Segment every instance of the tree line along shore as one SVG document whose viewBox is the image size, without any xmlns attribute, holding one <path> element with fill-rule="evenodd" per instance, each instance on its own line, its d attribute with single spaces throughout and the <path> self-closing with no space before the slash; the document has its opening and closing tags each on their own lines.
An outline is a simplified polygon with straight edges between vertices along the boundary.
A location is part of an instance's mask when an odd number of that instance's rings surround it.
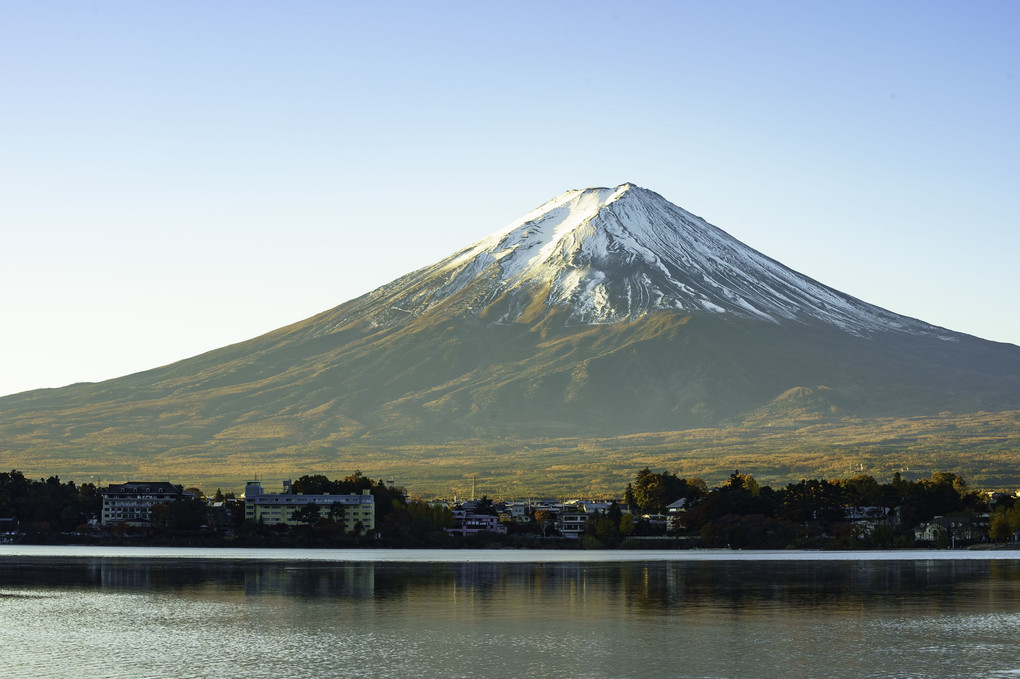
<svg viewBox="0 0 1020 679">
<path fill-rule="evenodd" d="M 897 473 L 885 484 L 866 474 L 838 480 L 804 480 L 778 488 L 761 485 L 750 475 L 735 471 L 721 486 L 709 487 L 698 478 L 682 478 L 665 471 L 657 473 L 646 468 L 639 471 L 617 499 L 500 501 L 485 497 L 463 501 L 430 500 L 411 498 L 406 490 L 356 473 L 336 481 L 317 474 L 299 477 L 286 490 L 296 499 L 313 494 L 370 493 L 375 515 L 369 531 L 360 523 L 353 528 L 332 512 L 304 506 L 286 523 L 271 524 L 246 517 L 244 499 L 218 489 L 210 495 L 191 487 L 177 499 L 153 507 L 150 517 L 143 525 L 101 521 L 106 487 L 62 481 L 56 476 L 35 480 L 18 471 L 0 473 L 0 538 L 3 542 L 258 547 L 357 547 L 422 548 L 495 547 L 586 548 L 880 549 L 930 547 L 1007 546 L 1020 540 L 1020 498 L 1015 494 L 970 489 L 959 474 L 938 471 L 926 479 L 906 480 Z"/>
</svg>

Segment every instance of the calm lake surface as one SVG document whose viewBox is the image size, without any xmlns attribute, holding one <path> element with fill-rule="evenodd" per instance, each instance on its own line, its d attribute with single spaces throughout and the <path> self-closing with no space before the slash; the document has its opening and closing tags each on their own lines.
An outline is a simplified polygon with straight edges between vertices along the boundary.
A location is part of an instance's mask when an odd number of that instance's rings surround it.
<svg viewBox="0 0 1020 679">
<path fill-rule="evenodd" d="M 4 546 L 0 546 L 0 676 L 31 677 L 580 677 L 1020 677 L 1020 552 L 867 552 L 863 553 L 717 552 L 637 552 L 201 550 Z"/>
</svg>

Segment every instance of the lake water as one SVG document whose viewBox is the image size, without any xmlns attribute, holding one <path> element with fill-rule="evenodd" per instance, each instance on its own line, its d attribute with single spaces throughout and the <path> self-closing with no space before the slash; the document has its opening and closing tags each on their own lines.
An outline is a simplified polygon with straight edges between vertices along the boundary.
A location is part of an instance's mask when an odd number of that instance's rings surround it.
<svg viewBox="0 0 1020 679">
<path fill-rule="evenodd" d="M 27 677 L 543 677 L 1020 677 L 1020 554 L 1013 552 L 869 552 L 865 553 L 416 551 L 204 550 L 22 547 L 0 545 L 0 676 Z"/>
</svg>

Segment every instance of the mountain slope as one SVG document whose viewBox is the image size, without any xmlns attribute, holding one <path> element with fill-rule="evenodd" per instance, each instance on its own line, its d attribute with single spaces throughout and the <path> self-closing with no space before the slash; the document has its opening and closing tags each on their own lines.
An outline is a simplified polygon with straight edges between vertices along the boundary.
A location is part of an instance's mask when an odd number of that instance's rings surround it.
<svg viewBox="0 0 1020 679">
<path fill-rule="evenodd" d="M 894 314 L 821 285 L 760 254 L 652 192 L 628 185 L 566 192 L 493 235 L 449 257 L 322 314 L 255 339 L 157 369 L 105 382 L 20 394 L 0 399 L 0 449 L 13 459 L 125 470 L 180 465 L 299 464 L 309 459 L 334 460 L 352 445 L 382 450 L 465 439 L 613 436 L 704 427 L 766 427 L 792 418 L 813 422 L 851 417 L 903 416 L 1020 409 L 1020 347 L 988 342 Z"/>
</svg>

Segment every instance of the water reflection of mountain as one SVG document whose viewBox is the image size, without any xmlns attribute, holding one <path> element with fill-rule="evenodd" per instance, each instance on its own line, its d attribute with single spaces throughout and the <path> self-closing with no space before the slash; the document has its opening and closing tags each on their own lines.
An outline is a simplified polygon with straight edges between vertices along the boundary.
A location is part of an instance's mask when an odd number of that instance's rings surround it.
<svg viewBox="0 0 1020 679">
<path fill-rule="evenodd" d="M 485 563 L 257 562 L 214 560 L 63 559 L 0 562 L 0 582 L 7 587 L 71 588 L 124 591 L 164 591 L 222 598 L 276 597 L 375 601 L 382 604 L 402 603 L 415 606 L 456 606 L 462 614 L 498 608 L 507 616 L 534 615 L 533 603 L 592 614 L 610 614 L 615 610 L 657 612 L 767 608 L 857 610 L 864 606 L 892 608 L 951 606 L 978 583 L 992 602 L 999 595 L 1014 602 L 1020 577 L 1020 561 L 907 560 L 901 561 L 729 561 L 594 563 Z"/>
<path fill-rule="evenodd" d="M 280 596 L 366 598 L 374 596 L 374 571 L 371 565 L 348 563 L 327 566 L 280 562 L 255 563 L 242 561 L 157 559 L 151 560 L 116 559 L 61 559 L 57 560 L 32 560 L 25 562 L 0 562 L 0 578 L 7 586 L 135 591 L 164 591 L 201 594 L 214 593 L 220 596 L 282 595 Z"/>
<path fill-rule="evenodd" d="M 349 599 L 371 598 L 375 591 L 374 569 L 370 565 L 350 563 L 326 567 L 297 564 L 276 564 L 244 569 L 244 592 L 246 596 L 279 595 L 292 597 L 340 598 Z"/>
<path fill-rule="evenodd" d="M 841 561 L 758 562 L 748 561 L 713 563 L 705 562 L 667 563 L 663 569 L 640 570 L 620 578 L 621 587 L 628 588 L 627 598 L 635 605 L 656 609 L 667 607 L 703 607 L 745 609 L 752 607 L 823 608 L 827 610 L 858 609 L 863 606 L 880 607 L 925 607 L 936 601 L 949 602 L 965 597 L 974 583 L 1006 583 L 1020 579 L 1020 563 L 1013 561 L 956 561 L 938 560 L 880 561 Z"/>
</svg>

